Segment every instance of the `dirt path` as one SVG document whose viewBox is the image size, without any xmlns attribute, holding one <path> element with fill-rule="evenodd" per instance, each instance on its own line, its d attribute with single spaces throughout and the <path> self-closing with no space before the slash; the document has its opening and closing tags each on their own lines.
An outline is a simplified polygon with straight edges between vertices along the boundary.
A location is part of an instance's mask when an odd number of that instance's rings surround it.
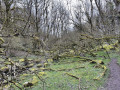
<svg viewBox="0 0 120 90">
<path fill-rule="evenodd" d="M 117 59 L 112 59 L 109 66 L 110 70 L 110 74 L 105 86 L 105 90 L 120 90 L 120 67 L 117 63 Z"/>
</svg>

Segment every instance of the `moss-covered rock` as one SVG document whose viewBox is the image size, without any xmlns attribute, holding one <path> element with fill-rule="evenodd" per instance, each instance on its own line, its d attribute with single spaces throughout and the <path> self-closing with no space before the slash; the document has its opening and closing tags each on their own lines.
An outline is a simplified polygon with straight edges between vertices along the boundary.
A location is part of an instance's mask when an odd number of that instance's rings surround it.
<svg viewBox="0 0 120 90">
<path fill-rule="evenodd" d="M 30 87 L 34 85 L 30 82 L 26 82 L 22 85 L 25 87 Z"/>
</svg>

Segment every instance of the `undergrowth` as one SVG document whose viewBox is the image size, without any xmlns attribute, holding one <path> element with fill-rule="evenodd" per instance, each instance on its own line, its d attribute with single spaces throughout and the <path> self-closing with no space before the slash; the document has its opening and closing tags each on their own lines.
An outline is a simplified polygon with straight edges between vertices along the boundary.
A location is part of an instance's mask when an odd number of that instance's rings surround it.
<svg viewBox="0 0 120 90">
<path fill-rule="evenodd" d="M 38 72 L 44 72 L 44 75 L 42 77 L 45 81 L 46 82 L 44 87 L 45 89 L 46 90 L 78 90 L 78 86 L 79 87 L 83 90 L 97 90 L 98 88 L 103 86 L 107 77 L 108 77 L 109 70 L 108 69 L 108 63 L 111 61 L 108 58 L 108 56 L 105 51 L 100 51 L 96 52 L 97 56 L 95 57 L 90 57 L 88 54 L 87 58 L 88 57 L 93 60 L 101 60 L 103 61 L 105 66 L 107 67 L 107 71 L 105 72 L 105 76 L 104 76 L 98 80 L 95 79 L 95 78 L 100 76 L 100 75 L 103 71 L 103 69 L 101 68 L 95 68 L 95 64 L 89 64 L 91 63 L 87 61 L 85 62 L 79 60 L 81 59 L 77 58 L 69 58 L 71 57 L 63 59 L 62 58 L 61 62 L 57 63 L 53 63 L 48 67 L 46 68 L 50 68 L 54 70 L 55 71 L 46 71 L 38 69 L 37 73 Z M 38 84 L 37 82 L 34 86 L 26 88 L 28 90 L 43 90 L 43 84 L 38 78 Z M 27 76 L 21 75 L 20 78 L 22 80 L 18 81 L 22 84 L 25 82 L 32 81 L 32 77 L 35 76 L 34 74 L 26 75 Z M 80 78 L 78 79 L 74 78 L 76 77 Z M 114 54 L 109 54 L 112 55 Z M 17 90 L 17 88 L 15 89 Z"/>
</svg>

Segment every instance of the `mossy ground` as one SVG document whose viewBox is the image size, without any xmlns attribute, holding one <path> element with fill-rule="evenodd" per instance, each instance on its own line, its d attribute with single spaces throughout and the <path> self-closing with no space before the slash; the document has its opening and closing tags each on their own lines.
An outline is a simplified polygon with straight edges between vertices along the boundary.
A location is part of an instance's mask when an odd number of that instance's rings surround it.
<svg viewBox="0 0 120 90">
<path fill-rule="evenodd" d="M 79 84 L 82 89 L 83 90 L 97 90 L 98 88 L 103 86 L 108 75 L 109 70 L 107 68 L 107 71 L 103 77 L 99 80 L 95 80 L 95 78 L 100 76 L 100 75 L 104 70 L 101 68 L 94 68 L 95 64 L 92 64 L 88 61 L 84 62 L 79 60 L 81 59 L 73 57 L 72 57 L 68 57 L 70 58 L 67 58 L 60 60 L 62 62 L 55 63 L 51 63 L 51 65 L 47 67 L 52 69 L 55 71 L 41 71 L 38 67 L 38 69 L 37 73 L 42 72 L 46 73 L 42 76 L 41 76 L 45 81 L 46 83 L 44 85 L 45 90 L 78 90 Z M 108 54 L 107 56 L 106 51 L 99 51 L 94 53 L 98 54 L 97 55 L 97 57 L 91 57 L 90 55 L 86 55 L 86 57 L 91 59 L 94 60 L 101 60 L 103 61 L 105 66 L 108 67 L 108 63 L 110 62 L 110 59 L 108 59 Z M 22 86 L 24 82 L 32 82 L 32 78 L 36 75 L 31 73 L 32 74 L 25 75 L 21 75 L 20 78 L 19 83 L 21 83 L 22 85 L 19 86 L 24 87 Z M 26 88 L 28 90 L 43 90 L 43 83 L 38 78 L 38 84 L 37 82 L 34 86 Z M 69 74 L 77 77 L 80 78 L 80 81 L 77 79 L 73 77 L 68 75 Z M 109 55 L 112 55 L 114 58 L 114 52 L 111 52 L 113 53 Z M 19 90 L 17 87 L 16 90 Z M 65 73 L 69 73 L 67 74 Z M 83 68 L 80 68 L 81 67 Z"/>
</svg>

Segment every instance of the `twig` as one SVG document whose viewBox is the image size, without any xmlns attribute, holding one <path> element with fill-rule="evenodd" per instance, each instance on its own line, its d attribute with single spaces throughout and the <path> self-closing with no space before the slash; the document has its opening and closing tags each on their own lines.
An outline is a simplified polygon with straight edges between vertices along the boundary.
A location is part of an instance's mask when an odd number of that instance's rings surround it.
<svg viewBox="0 0 120 90">
<path fill-rule="evenodd" d="M 68 73 L 66 73 L 67 75 L 79 80 L 79 77 L 76 76 Z"/>
</svg>

